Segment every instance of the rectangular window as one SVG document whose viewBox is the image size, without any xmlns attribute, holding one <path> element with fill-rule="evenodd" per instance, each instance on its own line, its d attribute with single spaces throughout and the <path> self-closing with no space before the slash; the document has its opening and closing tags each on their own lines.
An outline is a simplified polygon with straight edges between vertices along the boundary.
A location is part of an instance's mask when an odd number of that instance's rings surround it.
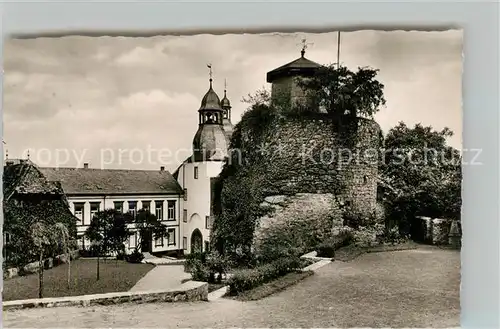
<svg viewBox="0 0 500 329">
<path fill-rule="evenodd" d="M 147 211 L 150 212 L 150 201 L 142 201 L 142 209 Z"/>
<path fill-rule="evenodd" d="M 169 246 L 174 245 L 176 244 L 175 239 L 175 228 L 171 228 L 167 230 L 167 234 L 168 244 Z"/>
<path fill-rule="evenodd" d="M 128 201 L 128 210 L 131 215 L 132 215 L 133 219 L 135 219 L 137 214 L 137 202 L 135 201 Z"/>
<path fill-rule="evenodd" d="M 187 237 L 183 237 L 183 249 L 186 250 L 187 250 Z"/>
<path fill-rule="evenodd" d="M 91 202 L 90 205 L 90 218 L 91 222 L 97 212 L 99 212 L 100 208 L 100 202 Z"/>
<path fill-rule="evenodd" d="M 112 202 L 114 203 L 114 209 L 119 212 L 123 212 L 123 201 L 116 201 Z"/>
<path fill-rule="evenodd" d="M 187 189 L 188 188 L 184 188 L 184 192 L 183 195 L 184 201 L 187 201 L 188 200 Z"/>
<path fill-rule="evenodd" d="M 198 167 L 194 167 L 194 179 L 198 179 Z"/>
<path fill-rule="evenodd" d="M 163 237 L 164 236 L 158 236 L 156 237 L 155 238 L 155 247 L 162 247 L 164 246 Z"/>
<path fill-rule="evenodd" d="M 205 219 L 205 227 L 206 229 L 210 229 L 211 227 L 211 223 L 212 225 L 211 221 L 212 217 L 210 216 L 206 216 Z"/>
<path fill-rule="evenodd" d="M 186 223 L 187 223 L 187 209 L 184 209 L 183 212 L 183 222 Z"/>
<path fill-rule="evenodd" d="M 155 214 L 157 219 L 159 220 L 163 220 L 163 206 L 164 202 L 162 201 L 155 201 Z"/>
<path fill-rule="evenodd" d="M 84 215 L 84 203 L 74 203 L 74 213 L 75 217 L 77 217 L 79 221 L 77 224 L 78 225 L 83 225 Z"/>
<path fill-rule="evenodd" d="M 167 220 L 176 220 L 176 201 L 172 200 L 170 200 L 166 203 L 168 203 L 168 209 Z"/>
</svg>

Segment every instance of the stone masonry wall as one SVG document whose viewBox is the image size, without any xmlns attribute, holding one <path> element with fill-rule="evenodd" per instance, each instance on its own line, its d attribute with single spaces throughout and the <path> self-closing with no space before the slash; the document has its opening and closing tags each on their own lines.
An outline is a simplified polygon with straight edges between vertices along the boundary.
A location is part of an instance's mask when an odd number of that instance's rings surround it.
<svg viewBox="0 0 500 329">
<path fill-rule="evenodd" d="M 311 241 L 318 239 L 323 240 L 343 225 L 342 216 L 335 199 L 332 194 L 319 194 L 299 193 L 293 196 L 279 195 L 266 197 L 260 207 L 272 208 L 272 211 L 258 220 L 256 224 L 253 243 L 256 253 L 260 253 L 270 246 L 275 250 L 285 244 L 289 247 L 301 249 L 305 252 L 312 248 Z"/>
<path fill-rule="evenodd" d="M 281 195 L 293 195 L 297 193 L 331 193 L 335 195 L 340 203 L 350 203 L 354 210 L 358 211 L 364 215 L 370 215 L 376 210 L 376 202 L 378 161 L 369 157 L 369 149 L 378 150 L 380 146 L 380 127 L 376 122 L 364 119 L 359 119 L 357 133 L 350 136 L 349 140 L 344 140 L 337 134 L 333 121 L 322 116 L 322 119 L 304 119 L 298 120 L 288 119 L 274 126 L 264 138 L 264 144 L 257 146 L 263 152 L 267 153 L 259 164 L 260 168 L 259 172 L 264 176 L 261 180 L 264 196 Z M 351 153 L 351 161 L 348 157 L 347 153 Z"/>
<path fill-rule="evenodd" d="M 54 298 L 48 298 L 24 300 L 19 300 L 3 302 L 3 310 L 12 310 L 28 308 L 49 307 L 78 306 L 112 305 L 126 303 L 134 303 L 138 304 L 143 303 L 176 302 L 185 302 L 208 301 L 208 284 L 203 282 L 188 281 L 176 289 L 165 291 L 130 292 L 124 292 L 100 294 Z"/>
</svg>

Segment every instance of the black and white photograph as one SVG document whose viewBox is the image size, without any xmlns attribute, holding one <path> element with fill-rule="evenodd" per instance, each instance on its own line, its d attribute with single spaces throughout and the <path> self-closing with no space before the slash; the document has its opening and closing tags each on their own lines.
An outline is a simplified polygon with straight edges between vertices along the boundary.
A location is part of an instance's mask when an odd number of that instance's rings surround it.
<svg viewBox="0 0 500 329">
<path fill-rule="evenodd" d="M 460 326 L 462 167 L 481 165 L 481 149 L 462 149 L 462 108 L 463 31 L 367 30 L 351 31 L 289 32 L 135 36 L 91 36 L 11 37 L 4 40 L 3 74 L 3 326 L 11 328 L 249 328 L 418 327 L 447 328 Z"/>
</svg>

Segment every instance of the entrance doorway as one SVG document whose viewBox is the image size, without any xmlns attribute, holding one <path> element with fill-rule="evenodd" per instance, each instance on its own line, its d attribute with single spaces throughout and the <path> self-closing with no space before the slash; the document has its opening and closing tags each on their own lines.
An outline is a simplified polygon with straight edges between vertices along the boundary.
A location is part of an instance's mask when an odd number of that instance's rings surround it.
<svg viewBox="0 0 500 329">
<path fill-rule="evenodd" d="M 192 234 L 191 237 L 191 253 L 193 253 L 202 252 L 203 244 L 203 238 L 201 233 L 199 229 L 195 229 Z"/>
<path fill-rule="evenodd" d="M 141 232 L 141 252 L 152 252 L 152 231 L 148 230 L 144 230 L 146 231 Z"/>
</svg>

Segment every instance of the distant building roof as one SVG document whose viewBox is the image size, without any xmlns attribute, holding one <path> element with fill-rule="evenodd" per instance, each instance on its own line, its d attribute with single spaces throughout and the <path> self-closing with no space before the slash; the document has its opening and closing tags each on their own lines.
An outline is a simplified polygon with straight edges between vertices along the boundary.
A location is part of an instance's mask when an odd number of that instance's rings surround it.
<svg viewBox="0 0 500 329">
<path fill-rule="evenodd" d="M 182 191 L 178 183 L 168 171 L 160 170 L 133 170 L 111 169 L 68 168 L 48 168 L 46 167 L 39 170 L 51 181 L 56 181 L 60 183 L 65 193 L 70 195 L 81 194 L 88 194 L 92 195 L 99 194 L 180 194 Z"/>
<path fill-rule="evenodd" d="M 4 166 L 3 181 L 3 186 L 4 200 L 8 201 L 14 194 L 35 195 L 33 194 L 45 195 L 49 194 L 54 195 L 65 195 L 60 185 L 47 179 L 39 169 L 31 161 L 27 160 L 17 159 L 19 161 L 9 162 Z"/>
<path fill-rule="evenodd" d="M 295 60 L 273 70 L 267 73 L 267 82 L 270 83 L 277 79 L 288 76 L 297 76 L 301 75 L 310 76 L 314 74 L 314 73 L 321 65 L 308 59 L 303 56 Z"/>
</svg>

